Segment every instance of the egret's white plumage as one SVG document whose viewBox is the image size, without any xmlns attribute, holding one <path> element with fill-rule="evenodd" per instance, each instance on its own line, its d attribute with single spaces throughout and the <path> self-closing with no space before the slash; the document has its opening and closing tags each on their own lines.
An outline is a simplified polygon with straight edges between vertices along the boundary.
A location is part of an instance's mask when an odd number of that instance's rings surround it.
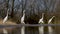
<svg viewBox="0 0 60 34">
<path fill-rule="evenodd" d="M 48 26 L 48 28 L 49 34 L 53 34 L 53 30 L 54 31 L 52 27 L 53 26 Z M 53 17 L 49 19 L 48 24 L 51 24 L 52 20 L 55 16 L 53 16 Z"/>
<path fill-rule="evenodd" d="M 39 34 L 44 34 L 44 29 L 43 31 L 44 27 L 45 26 L 40 26 L 39 29 Z M 42 24 L 44 23 L 43 19 L 44 17 L 44 13 L 42 13 L 42 17 L 39 21 L 39 22 L 37 23 Z"/>
<path fill-rule="evenodd" d="M 7 20 L 8 18 L 8 16 L 6 16 L 3 21 L 3 25 Z"/>
<path fill-rule="evenodd" d="M 24 24 L 25 24 L 24 20 L 25 16 L 25 9 L 23 12 L 23 15 L 21 19 L 21 23 Z M 25 34 L 25 27 L 23 25 L 21 28 L 21 34 Z"/>
<path fill-rule="evenodd" d="M 8 19 L 8 14 L 9 8 L 7 11 L 7 15 L 6 16 L 3 20 L 3 24 L 5 24 Z M 8 31 L 4 28 L 3 27 L 3 32 L 4 34 L 8 34 Z"/>
</svg>

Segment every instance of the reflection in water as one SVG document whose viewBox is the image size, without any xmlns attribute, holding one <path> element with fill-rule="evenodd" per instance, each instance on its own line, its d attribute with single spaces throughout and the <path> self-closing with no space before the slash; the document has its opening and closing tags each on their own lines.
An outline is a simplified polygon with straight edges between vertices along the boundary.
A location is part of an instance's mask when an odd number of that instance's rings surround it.
<svg viewBox="0 0 60 34">
<path fill-rule="evenodd" d="M 45 26 L 41 26 L 40 28 L 39 26 L 39 34 L 44 34 L 44 29 L 43 31 L 44 27 Z"/>
<path fill-rule="evenodd" d="M 8 34 L 7 30 L 4 28 L 3 27 L 3 32 L 4 34 Z"/>
<path fill-rule="evenodd" d="M 53 34 L 53 28 L 50 26 L 48 26 L 48 30 L 49 32 L 47 33 L 52 34 Z"/>
</svg>

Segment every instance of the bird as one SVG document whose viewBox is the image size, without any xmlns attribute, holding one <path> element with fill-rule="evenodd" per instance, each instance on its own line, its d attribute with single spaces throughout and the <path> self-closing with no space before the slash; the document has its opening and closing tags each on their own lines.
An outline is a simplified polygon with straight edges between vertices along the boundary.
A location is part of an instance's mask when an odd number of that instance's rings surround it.
<svg viewBox="0 0 60 34">
<path fill-rule="evenodd" d="M 8 21 L 8 14 L 9 8 L 7 11 L 7 15 L 6 16 L 3 20 L 3 24 L 6 23 L 7 19 Z"/>
<path fill-rule="evenodd" d="M 7 11 L 7 15 L 6 16 L 3 20 L 3 24 L 5 24 L 8 19 L 8 14 L 9 8 Z M 8 31 L 4 28 L 3 27 L 3 32 L 4 34 L 8 34 Z"/>
<path fill-rule="evenodd" d="M 45 26 L 39 26 L 39 34 L 44 34 L 44 29 L 43 31 L 44 27 Z M 44 19 L 44 13 L 42 13 L 42 18 L 38 20 L 40 21 L 38 23 L 40 24 L 44 24 L 43 17 Z"/>
<path fill-rule="evenodd" d="M 54 31 L 52 27 L 53 26 L 48 26 L 48 28 L 49 34 L 54 34 L 53 31 Z M 55 16 L 54 16 L 48 20 L 48 24 L 52 24 L 52 21 Z"/>
<path fill-rule="evenodd" d="M 25 24 L 24 23 L 25 13 L 25 9 L 23 12 L 23 15 L 21 19 L 21 23 Z"/>
<path fill-rule="evenodd" d="M 37 23 L 44 23 L 43 19 L 44 17 L 44 13 L 42 13 L 42 18 L 38 20 L 40 21 Z"/>
<path fill-rule="evenodd" d="M 23 16 L 21 18 L 21 24 L 25 24 L 24 20 L 25 16 L 25 9 L 23 12 Z M 25 34 L 25 27 L 23 25 L 21 28 L 21 34 Z"/>
</svg>

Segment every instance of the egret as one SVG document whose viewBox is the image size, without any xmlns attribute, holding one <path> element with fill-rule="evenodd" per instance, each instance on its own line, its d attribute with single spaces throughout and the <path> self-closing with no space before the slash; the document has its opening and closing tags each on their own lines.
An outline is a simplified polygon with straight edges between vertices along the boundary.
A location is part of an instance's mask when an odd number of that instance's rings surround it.
<svg viewBox="0 0 60 34">
<path fill-rule="evenodd" d="M 7 11 L 7 15 L 6 16 L 3 20 L 3 24 L 6 23 L 7 19 L 8 21 L 8 14 L 9 8 Z"/>
<path fill-rule="evenodd" d="M 23 15 L 21 19 L 21 23 L 24 24 L 25 13 L 25 9 L 23 12 Z"/>
<path fill-rule="evenodd" d="M 23 12 L 23 15 L 21 19 L 21 24 L 25 24 L 24 20 L 25 16 L 25 9 Z M 25 27 L 23 25 L 21 28 L 21 34 L 25 34 Z"/>
<path fill-rule="evenodd" d="M 38 20 L 40 21 L 37 23 L 44 23 L 43 19 L 44 17 L 44 13 L 42 13 L 42 18 Z"/>
<path fill-rule="evenodd" d="M 48 28 L 49 34 L 53 34 L 53 28 L 50 26 L 48 26 Z M 53 17 L 49 19 L 48 24 L 51 24 L 52 21 L 55 16 L 53 16 Z"/>
<path fill-rule="evenodd" d="M 44 34 L 44 29 L 43 31 L 44 27 L 45 26 L 39 26 L 39 34 Z M 42 17 L 39 21 L 38 23 L 40 24 L 44 24 L 43 17 L 44 19 L 44 13 L 42 13 Z"/>
<path fill-rule="evenodd" d="M 7 15 L 6 16 L 3 20 L 3 24 L 5 24 L 8 19 L 8 14 L 9 8 L 7 11 Z M 4 28 L 3 27 L 3 32 L 4 34 L 8 34 L 8 31 Z"/>
</svg>

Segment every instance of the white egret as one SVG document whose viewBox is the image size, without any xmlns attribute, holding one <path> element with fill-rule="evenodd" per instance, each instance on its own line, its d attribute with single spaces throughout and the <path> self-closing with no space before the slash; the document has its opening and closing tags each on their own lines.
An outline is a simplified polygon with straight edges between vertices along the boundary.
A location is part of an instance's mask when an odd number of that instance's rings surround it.
<svg viewBox="0 0 60 34">
<path fill-rule="evenodd" d="M 24 23 L 25 13 L 25 9 L 23 12 L 23 15 L 21 19 L 21 23 L 25 24 Z"/>
<path fill-rule="evenodd" d="M 40 21 L 37 23 L 44 23 L 43 19 L 44 17 L 44 13 L 42 13 L 42 18 L 38 20 Z"/>
<path fill-rule="evenodd" d="M 48 28 L 49 34 L 53 34 L 53 30 L 54 31 L 52 27 L 53 26 L 48 26 Z M 53 16 L 53 17 L 49 19 L 48 24 L 51 24 L 52 21 L 55 16 Z"/>
<path fill-rule="evenodd" d="M 39 26 L 39 34 L 44 34 L 44 29 L 43 31 L 44 27 L 45 26 Z M 44 13 L 42 13 L 42 17 L 39 21 L 38 23 L 40 24 L 44 24 L 43 17 L 44 19 Z"/>
<path fill-rule="evenodd" d="M 25 9 L 23 12 L 23 15 L 21 19 L 21 24 L 25 24 L 24 20 L 25 16 Z M 21 28 L 21 34 L 25 34 L 25 27 L 23 25 Z"/>
<path fill-rule="evenodd" d="M 7 19 L 8 21 L 8 14 L 9 8 L 7 11 L 7 15 L 6 16 L 3 20 L 3 24 L 6 23 Z"/>
<path fill-rule="evenodd" d="M 7 15 L 6 16 L 3 20 L 3 24 L 5 24 L 8 19 L 8 14 L 9 8 L 7 11 Z M 8 34 L 8 31 L 4 28 L 3 27 L 3 32 L 4 34 Z"/>
</svg>

